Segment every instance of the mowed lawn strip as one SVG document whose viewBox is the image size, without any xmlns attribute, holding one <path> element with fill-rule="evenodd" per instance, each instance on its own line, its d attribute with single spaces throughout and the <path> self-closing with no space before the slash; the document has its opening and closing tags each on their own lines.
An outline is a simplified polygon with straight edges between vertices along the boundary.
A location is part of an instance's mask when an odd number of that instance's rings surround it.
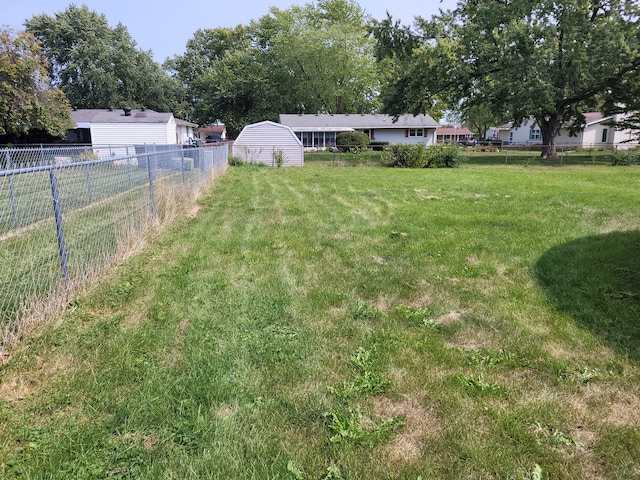
<svg viewBox="0 0 640 480">
<path fill-rule="evenodd" d="M 0 369 L 0 478 L 277 478 L 294 479 L 465 478 L 555 478 L 560 479 L 631 478 L 640 474 L 640 169 L 582 166 L 555 168 L 512 166 L 470 166 L 448 170 L 399 170 L 376 167 L 335 168 L 321 163 L 298 169 L 232 167 L 202 201 L 197 215 L 183 218 L 146 250 L 70 305 L 66 312 L 23 343 L 9 364 Z"/>
</svg>

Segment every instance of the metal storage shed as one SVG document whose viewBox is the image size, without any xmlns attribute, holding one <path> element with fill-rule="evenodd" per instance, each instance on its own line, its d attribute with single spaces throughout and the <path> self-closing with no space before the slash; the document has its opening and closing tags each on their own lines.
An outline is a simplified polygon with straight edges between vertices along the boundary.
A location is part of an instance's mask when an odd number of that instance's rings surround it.
<svg viewBox="0 0 640 480">
<path fill-rule="evenodd" d="M 278 166 L 280 161 L 282 166 L 304 166 L 304 153 L 302 143 L 290 127 L 270 121 L 264 121 L 245 126 L 233 144 L 233 155 L 242 159 L 247 163 L 263 163 L 268 166 Z"/>
</svg>

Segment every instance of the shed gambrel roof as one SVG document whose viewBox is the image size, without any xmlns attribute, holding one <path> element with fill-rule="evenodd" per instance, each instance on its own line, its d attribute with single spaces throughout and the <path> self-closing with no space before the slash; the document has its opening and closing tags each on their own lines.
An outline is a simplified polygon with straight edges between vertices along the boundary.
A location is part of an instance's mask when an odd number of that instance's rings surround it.
<svg viewBox="0 0 640 480">
<path fill-rule="evenodd" d="M 329 131 L 339 129 L 343 130 L 356 129 L 379 129 L 383 128 L 390 129 L 417 128 L 436 128 L 440 125 L 433 118 L 428 115 L 423 114 L 414 116 L 410 114 L 402 115 L 394 122 L 392 116 L 380 114 L 280 114 L 279 118 L 281 123 L 290 127 L 295 131 L 308 131 L 311 129 Z"/>
<path fill-rule="evenodd" d="M 125 123 L 159 123 L 168 124 L 173 117 L 173 113 L 159 112 L 147 109 L 143 110 L 132 109 L 130 115 L 125 115 L 124 110 L 120 109 L 78 109 L 71 112 L 71 118 L 77 124 L 81 124 L 98 123 L 102 124 Z"/>
</svg>

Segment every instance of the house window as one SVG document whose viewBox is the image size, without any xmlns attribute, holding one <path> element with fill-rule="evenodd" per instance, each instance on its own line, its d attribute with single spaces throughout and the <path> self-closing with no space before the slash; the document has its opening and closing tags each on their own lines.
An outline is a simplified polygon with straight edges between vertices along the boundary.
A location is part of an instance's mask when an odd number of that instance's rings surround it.
<svg viewBox="0 0 640 480">
<path fill-rule="evenodd" d="M 529 140 L 540 140 L 541 138 L 541 133 L 540 129 L 536 128 L 531 128 L 530 131 Z"/>
<path fill-rule="evenodd" d="M 602 132 L 602 143 L 606 143 L 607 141 L 608 129 L 604 128 Z"/>
<path fill-rule="evenodd" d="M 424 130 L 421 128 L 417 129 L 409 129 L 408 134 L 409 137 L 420 137 L 424 136 Z"/>
<path fill-rule="evenodd" d="M 302 138 L 303 146 L 306 147 L 312 147 L 313 143 L 313 133 L 311 132 L 303 132 L 302 134 Z"/>
<path fill-rule="evenodd" d="M 512 143 L 513 143 L 513 137 L 514 133 L 512 132 L 510 132 L 509 135 L 509 142 Z"/>
</svg>

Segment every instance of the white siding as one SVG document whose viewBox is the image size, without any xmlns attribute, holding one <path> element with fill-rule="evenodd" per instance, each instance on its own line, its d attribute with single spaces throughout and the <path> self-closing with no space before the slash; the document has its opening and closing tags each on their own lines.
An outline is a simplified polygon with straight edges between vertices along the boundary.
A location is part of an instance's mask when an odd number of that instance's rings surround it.
<svg viewBox="0 0 640 480">
<path fill-rule="evenodd" d="M 178 143 L 177 131 L 177 127 L 174 116 L 171 116 L 170 120 L 165 126 L 165 130 L 166 134 L 165 139 L 165 144 L 174 144 Z M 150 141 L 145 143 L 151 143 Z"/>
<path fill-rule="evenodd" d="M 115 145 L 138 144 L 176 144 L 175 123 L 173 126 L 173 134 L 169 125 L 165 124 L 138 123 L 140 124 L 127 123 L 115 124 L 91 124 L 91 137 L 93 145 Z"/>
<path fill-rule="evenodd" d="M 435 143 L 435 129 L 424 129 L 425 136 L 406 136 L 405 128 L 389 129 L 375 128 L 374 133 L 375 141 L 389 142 L 391 144 L 411 144 L 424 143 L 430 145 Z"/>
<path fill-rule="evenodd" d="M 176 131 L 177 143 L 180 144 L 185 145 L 189 143 L 189 139 L 193 139 L 195 138 L 193 130 L 193 127 L 189 126 L 176 126 Z"/>
<path fill-rule="evenodd" d="M 275 166 L 274 153 L 282 151 L 284 158 L 283 166 L 302 166 L 304 161 L 303 147 L 301 142 L 289 127 L 268 121 L 245 126 L 233 145 L 233 155 L 243 159 L 246 163 L 263 163 L 269 166 Z"/>
</svg>

